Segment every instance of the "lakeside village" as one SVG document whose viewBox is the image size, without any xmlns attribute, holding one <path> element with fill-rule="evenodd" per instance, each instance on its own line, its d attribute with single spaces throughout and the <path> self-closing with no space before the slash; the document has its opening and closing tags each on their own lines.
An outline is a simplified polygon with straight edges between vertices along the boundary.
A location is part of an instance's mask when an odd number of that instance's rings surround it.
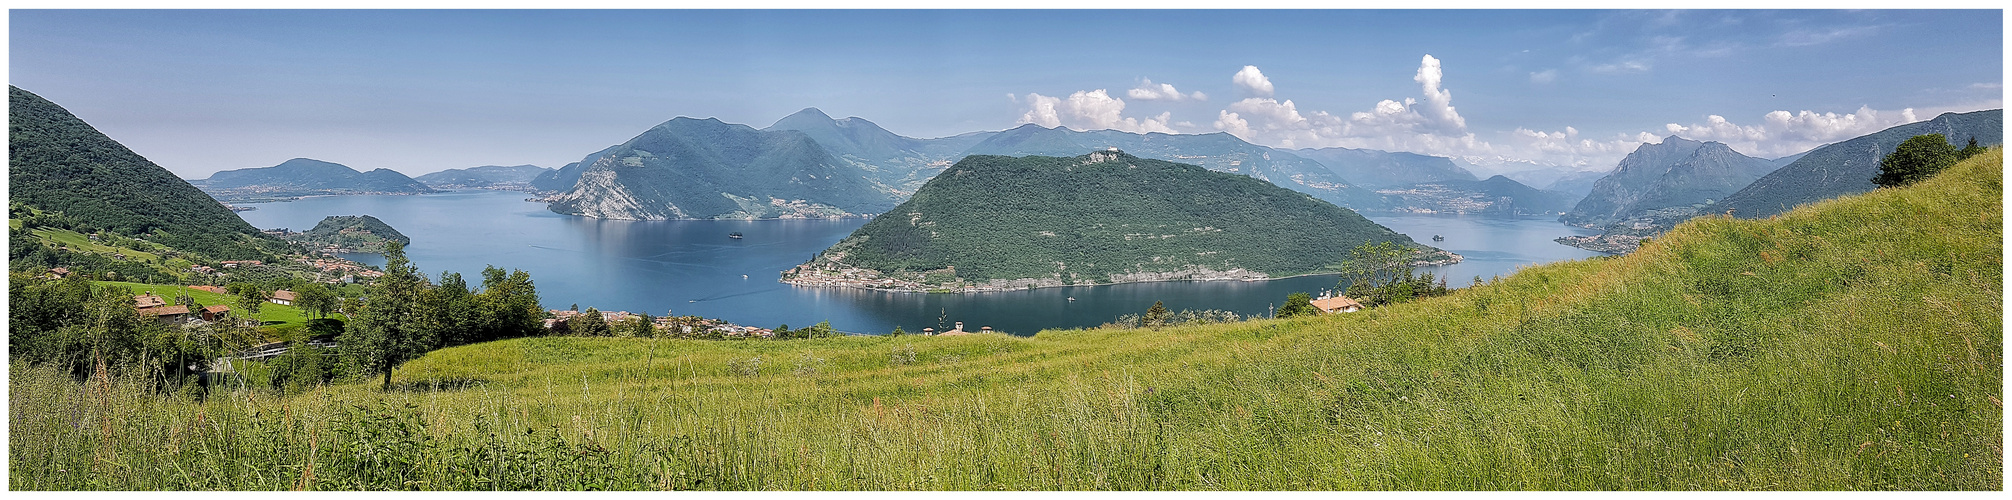
<svg viewBox="0 0 2012 500">
<path fill-rule="evenodd" d="M 780 272 L 779 281 L 795 286 L 818 288 L 853 288 L 895 292 L 924 293 L 973 293 L 1028 290 L 1043 287 L 1106 284 L 1083 281 L 1065 282 L 1058 278 L 998 280 L 982 283 L 968 282 L 957 276 L 955 266 L 920 273 L 921 281 L 893 277 L 876 270 L 834 264 L 815 260 Z M 1237 280 L 1256 281 L 1272 278 L 1262 274 L 1239 269 L 1226 272 L 1215 272 L 1204 269 L 1176 272 L 1140 274 L 1141 278 L 1124 282 Z M 1443 250 L 1415 254 L 1410 264 L 1415 267 L 1430 267 L 1456 264 L 1464 260 L 1464 256 Z"/>
<path fill-rule="evenodd" d="M 741 325 L 724 320 L 697 316 L 652 316 L 624 311 L 599 311 L 591 307 L 583 311 L 574 309 L 549 309 L 541 323 L 549 335 L 599 335 L 636 336 L 636 328 L 623 329 L 623 325 L 633 325 L 639 321 L 648 321 L 654 336 L 675 338 L 758 339 L 797 336 L 821 336 L 851 333 L 833 331 L 826 325 L 817 325 L 782 333 L 776 329 Z M 219 304 L 192 308 L 192 302 L 183 297 L 166 298 L 149 292 L 134 296 L 134 308 L 141 316 L 165 323 L 193 326 L 219 321 L 228 316 L 232 310 L 231 305 Z M 364 283 L 382 276 L 382 272 L 339 257 L 325 256 L 321 258 L 297 258 L 292 261 L 322 272 L 315 281 L 321 283 Z M 224 277 L 232 270 L 265 268 L 267 264 L 257 260 L 220 261 L 220 269 L 194 265 L 191 270 L 207 276 Z M 972 331 L 965 330 L 963 322 L 956 322 L 954 327 L 941 332 L 932 327 L 923 329 L 920 334 L 953 336 L 994 332 L 988 325 Z M 292 307 L 298 296 L 293 290 L 273 290 L 263 302 Z M 234 294 L 224 287 L 205 285 L 188 285 L 185 289 L 229 296 Z M 71 274 L 70 270 L 60 267 L 50 269 L 45 277 L 49 279 L 62 279 Z M 599 322 L 582 321 L 588 313 L 600 316 Z M 338 304 L 331 310 L 341 312 L 343 298 L 337 298 Z M 257 349 L 272 350 L 274 345 L 264 345 Z M 605 328 L 609 331 L 595 333 L 595 328 Z M 582 323 L 595 323 L 600 326 L 586 326 Z"/>
</svg>

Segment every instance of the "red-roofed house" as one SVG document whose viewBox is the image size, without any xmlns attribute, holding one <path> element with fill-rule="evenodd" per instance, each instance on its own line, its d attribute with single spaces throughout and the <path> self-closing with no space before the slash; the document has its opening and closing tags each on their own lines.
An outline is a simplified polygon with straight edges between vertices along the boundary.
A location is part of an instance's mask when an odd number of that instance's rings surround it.
<svg viewBox="0 0 2012 500">
<path fill-rule="evenodd" d="M 276 304 L 283 305 L 291 305 L 296 298 L 296 294 L 288 290 L 276 290 L 273 294 L 269 301 Z"/>
<path fill-rule="evenodd" d="M 176 322 L 185 320 L 190 313 L 189 307 L 178 305 L 173 306 L 168 306 L 140 309 L 139 313 L 143 316 L 153 317 L 164 322 Z"/>
<path fill-rule="evenodd" d="M 1325 298 L 1312 301 L 1311 304 L 1323 313 L 1352 312 L 1357 312 L 1363 308 L 1362 304 L 1346 296 L 1338 296 L 1330 298 Z"/>
<path fill-rule="evenodd" d="M 145 309 L 159 307 L 166 305 L 165 300 L 161 297 L 147 293 L 133 297 L 135 302 L 135 308 L 140 309 Z M 183 313 L 187 313 L 186 308 Z"/>
<path fill-rule="evenodd" d="M 218 304 L 204 307 L 201 311 L 201 316 L 203 320 L 213 322 L 226 316 L 230 310 L 230 306 Z"/>
</svg>

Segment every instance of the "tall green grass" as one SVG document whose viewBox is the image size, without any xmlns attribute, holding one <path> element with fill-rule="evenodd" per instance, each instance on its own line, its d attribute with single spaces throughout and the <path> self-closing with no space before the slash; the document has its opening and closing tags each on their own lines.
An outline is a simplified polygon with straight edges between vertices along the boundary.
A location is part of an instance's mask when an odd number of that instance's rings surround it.
<svg viewBox="0 0 2012 500">
<path fill-rule="evenodd" d="M 1994 150 L 1919 185 L 1830 201 L 1757 222 L 1720 217 L 1689 221 L 1630 256 L 1545 265 L 1445 297 L 1342 315 L 1146 330 L 1046 331 L 1028 339 L 1003 336 L 837 338 L 780 342 L 562 338 L 517 339 L 439 350 L 401 368 L 389 393 L 368 384 L 336 385 L 286 397 L 252 389 L 160 395 L 139 381 L 110 376 L 78 383 L 44 367 L 11 367 L 9 486 L 14 489 L 1504 489 L 2002 489 L 2002 151 Z"/>
</svg>

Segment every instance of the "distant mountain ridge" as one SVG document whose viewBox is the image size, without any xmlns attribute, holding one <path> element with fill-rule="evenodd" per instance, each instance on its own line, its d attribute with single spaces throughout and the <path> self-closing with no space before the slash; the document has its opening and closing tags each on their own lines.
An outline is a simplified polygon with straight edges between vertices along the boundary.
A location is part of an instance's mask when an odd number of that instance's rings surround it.
<svg viewBox="0 0 2012 500">
<path fill-rule="evenodd" d="M 448 169 L 419 176 L 413 179 L 431 187 L 461 187 L 480 188 L 506 186 L 529 187 L 532 181 L 552 169 L 527 164 L 512 166 L 482 166 L 463 169 Z"/>
<path fill-rule="evenodd" d="M 1338 175 L 1321 163 L 1284 151 L 1252 144 L 1227 133 L 1192 134 L 1130 133 L 1112 130 L 1076 131 L 1060 127 L 1048 128 L 1028 124 L 998 133 L 971 147 L 966 153 L 1013 156 L 1033 155 L 1066 157 L 1115 148 L 1140 157 L 1198 165 L 1213 171 L 1235 173 L 1271 182 L 1285 188 L 1305 193 L 1341 206 L 1361 211 L 1377 211 L 1389 208 L 1389 199 Z"/>
<path fill-rule="evenodd" d="M 1496 175 L 1484 180 L 1443 180 L 1379 189 L 1378 193 L 1394 198 L 1394 211 L 1417 213 L 1511 215 L 1559 215 L 1573 206 L 1568 194 L 1536 189 L 1503 175 Z"/>
<path fill-rule="evenodd" d="M 1390 187 L 1442 181 L 1476 181 L 1481 180 L 1472 172 L 1455 164 L 1450 158 L 1409 153 L 1335 147 L 1329 148 L 1291 150 L 1293 154 L 1317 161 L 1341 176 L 1371 187 Z"/>
<path fill-rule="evenodd" d="M 1110 151 L 1098 151 L 1072 157 L 969 155 L 934 178 L 907 201 L 871 221 L 806 264 L 784 274 L 785 280 L 801 285 L 919 290 L 928 288 L 1008 290 L 1060 285 L 1194 279 L 1242 279 L 1331 272 L 1361 243 L 1388 241 L 1428 249 L 1347 209 L 1248 176 Z"/>
<path fill-rule="evenodd" d="M 208 178 L 190 182 L 219 199 L 254 199 L 294 197 L 316 195 L 388 194 L 414 194 L 429 193 L 437 191 L 399 172 L 383 168 L 362 172 L 341 164 L 305 158 L 294 158 L 274 166 L 239 169 L 216 172 Z"/>
<path fill-rule="evenodd" d="M 1559 219 L 1567 224 L 1584 227 L 1598 227 L 1636 217 L 1648 216 L 1661 209 L 1690 209 L 1719 201 L 1774 169 L 1773 162 L 1740 154 L 1722 143 L 1690 141 L 1673 135 L 1656 144 L 1644 144 L 1618 163 L 1617 168 L 1595 183 L 1591 192 Z"/>
<path fill-rule="evenodd" d="M 1983 146 L 2003 143 L 2002 109 L 1959 113 L 1945 113 L 1930 120 L 1896 126 L 1868 135 L 1821 147 L 1793 158 L 1791 162 L 1728 196 L 1715 208 L 1730 209 L 1736 217 L 1761 218 L 1778 214 L 1798 205 L 1872 190 L 1876 186 L 1869 180 L 1879 173 L 1878 162 L 1908 138 L 1925 134 L 1943 134 L 1952 145 L 1961 147 L 1974 137 Z"/>
<path fill-rule="evenodd" d="M 1113 130 L 1080 131 L 1027 124 L 997 132 L 976 132 L 934 139 L 919 139 L 898 135 L 860 117 L 836 119 L 816 108 L 806 108 L 782 118 L 759 132 L 798 132 L 835 161 L 831 176 L 862 179 L 877 195 L 842 189 L 810 203 L 834 208 L 848 203 L 865 208 L 905 199 L 948 166 L 969 155 L 1042 156 L 1068 157 L 1115 148 L 1140 157 L 1194 164 L 1214 171 L 1236 173 L 1267 181 L 1351 209 L 1368 212 L 1414 211 L 1418 205 L 1376 192 L 1371 185 L 1403 187 L 1422 182 L 1456 181 L 1435 186 L 1447 197 L 1504 196 L 1476 191 L 1448 192 L 1480 185 L 1475 175 L 1445 157 L 1340 148 L 1289 151 L 1252 144 L 1227 133 L 1191 134 L 1131 133 Z M 642 177 L 592 180 L 601 186 L 579 191 L 583 177 L 597 161 L 624 146 L 618 145 L 587 156 L 581 162 L 541 173 L 528 184 L 537 191 L 566 193 L 564 202 L 553 204 L 555 212 L 582 214 L 623 212 L 622 217 L 679 217 L 676 211 L 646 214 L 633 207 L 607 211 L 582 208 L 604 203 L 631 206 L 630 200 L 596 198 L 617 193 L 606 187 L 640 181 Z M 653 203 L 717 205 L 712 190 L 631 186 L 635 190 L 658 191 Z M 830 216 L 855 211 L 821 209 L 811 210 L 742 210 L 738 216 L 766 213 Z M 1357 182 L 1339 171 L 1359 172 L 1374 177 L 1375 181 Z M 1552 204 L 1547 198 L 1503 206 L 1530 207 Z M 680 158 L 657 160 L 662 167 L 696 159 Z M 1508 190 L 1519 193 L 1534 193 L 1538 190 Z M 1326 158 L 1325 162 L 1299 153 Z"/>
</svg>

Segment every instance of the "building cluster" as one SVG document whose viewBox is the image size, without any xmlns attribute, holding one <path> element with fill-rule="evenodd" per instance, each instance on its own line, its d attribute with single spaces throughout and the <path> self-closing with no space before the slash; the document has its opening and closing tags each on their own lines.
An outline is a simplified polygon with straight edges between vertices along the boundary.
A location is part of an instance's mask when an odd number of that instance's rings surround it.
<svg viewBox="0 0 2012 500">
<path fill-rule="evenodd" d="M 373 279 L 383 276 L 382 272 L 364 267 L 356 262 L 338 258 L 309 258 L 303 257 L 294 259 L 330 277 L 324 279 L 320 279 L 316 281 L 331 283 L 346 281 L 354 282 L 353 276 Z"/>
<path fill-rule="evenodd" d="M 953 328 L 939 333 L 932 327 L 924 328 L 922 332 L 925 335 L 952 336 L 969 335 L 981 333 L 994 333 L 993 329 L 988 326 L 983 326 L 977 331 L 965 331 L 963 322 L 955 322 Z"/>
<path fill-rule="evenodd" d="M 227 315 L 231 309 L 226 305 L 212 305 L 193 310 L 189 306 L 177 303 L 172 305 L 165 299 L 150 292 L 134 297 L 134 306 L 140 315 L 169 323 L 184 323 L 197 321 L 213 322 Z"/>
</svg>

